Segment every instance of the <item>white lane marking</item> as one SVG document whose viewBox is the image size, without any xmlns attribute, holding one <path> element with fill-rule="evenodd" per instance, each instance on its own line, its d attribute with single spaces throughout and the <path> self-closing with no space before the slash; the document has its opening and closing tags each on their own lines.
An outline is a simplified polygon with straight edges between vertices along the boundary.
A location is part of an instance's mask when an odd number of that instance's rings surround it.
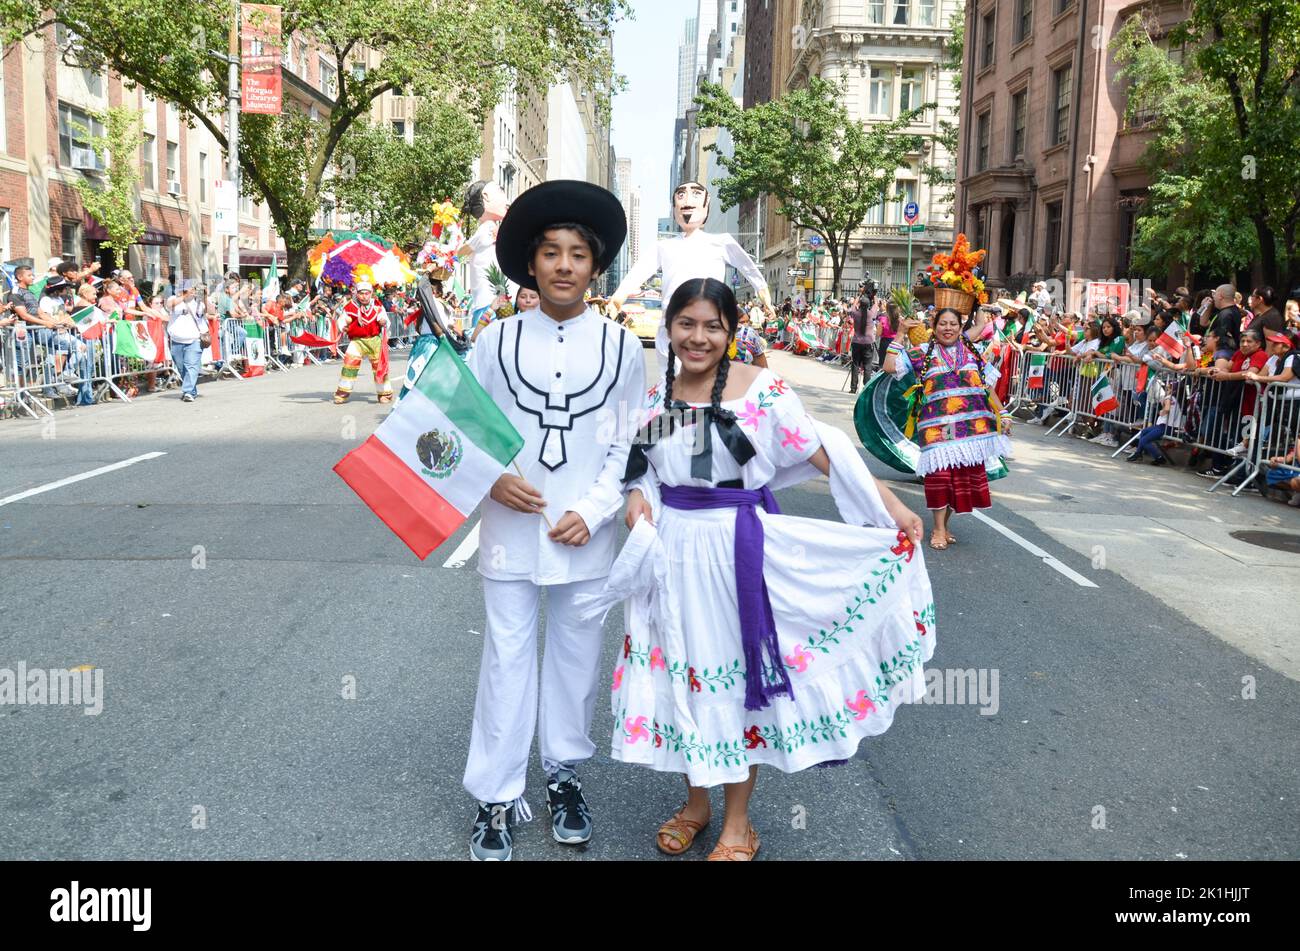
<svg viewBox="0 0 1300 951">
<path fill-rule="evenodd" d="M 18 501 L 100 475 L 130 466 L 139 462 L 146 461 L 166 455 L 166 452 L 151 452 L 87 472 L 30 489 L 23 492 L 0 499 L 0 507 Z"/>
<path fill-rule="evenodd" d="M 1098 585 L 1067 566 L 1051 555 L 1005 526 L 985 515 L 980 510 L 974 510 L 972 514 L 1035 556 L 1041 558 L 1045 564 L 1059 572 L 1080 586 L 1098 589 Z"/>
<path fill-rule="evenodd" d="M 479 542 L 479 531 L 481 522 L 476 522 L 465 538 L 457 547 L 450 556 L 443 564 L 443 568 L 460 568 L 464 567 L 477 549 Z"/>
</svg>

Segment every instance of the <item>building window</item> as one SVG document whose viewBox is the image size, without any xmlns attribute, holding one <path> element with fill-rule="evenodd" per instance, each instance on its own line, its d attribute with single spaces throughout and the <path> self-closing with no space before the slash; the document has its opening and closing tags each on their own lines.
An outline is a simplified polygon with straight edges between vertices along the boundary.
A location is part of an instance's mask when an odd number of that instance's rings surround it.
<svg viewBox="0 0 1300 951">
<path fill-rule="evenodd" d="M 1054 0 L 1054 14 L 1060 14 L 1064 12 L 1069 8 L 1074 5 L 1075 0 Z"/>
<path fill-rule="evenodd" d="M 1033 7 L 1033 0 L 1017 0 L 1015 33 L 1014 42 L 1018 44 L 1027 38 L 1032 33 Z"/>
<path fill-rule="evenodd" d="M 60 227 L 61 255 L 64 261 L 79 262 L 81 254 L 81 226 L 79 222 L 69 219 L 62 219 Z"/>
<path fill-rule="evenodd" d="M 208 266 L 210 251 L 210 243 L 207 241 L 201 241 L 200 248 L 200 279 L 206 285 L 208 278 Z"/>
<path fill-rule="evenodd" d="M 1012 105 L 1013 125 L 1012 160 L 1021 157 L 1025 154 L 1027 120 L 1027 90 L 1022 90 L 1014 95 Z"/>
<path fill-rule="evenodd" d="M 918 13 L 918 21 L 920 26 L 928 26 L 932 27 L 936 25 L 936 0 L 919 0 Z"/>
<path fill-rule="evenodd" d="M 166 164 L 167 179 L 169 186 L 173 183 L 179 183 L 179 147 L 177 143 L 172 142 L 168 142 L 166 146 Z"/>
<path fill-rule="evenodd" d="M 91 148 L 90 137 L 102 137 L 104 133 L 103 124 L 83 111 L 60 101 L 58 105 L 60 164 L 65 167 L 101 171 L 105 169 L 104 161 Z"/>
<path fill-rule="evenodd" d="M 1046 231 L 1045 270 L 1049 275 L 1061 261 L 1062 204 L 1060 201 L 1046 203 Z"/>
<path fill-rule="evenodd" d="M 11 259 L 11 254 L 9 232 L 9 223 L 10 217 L 8 208 L 0 208 L 0 261 L 7 261 Z"/>
<path fill-rule="evenodd" d="M 156 190 L 157 185 L 156 176 L 156 138 L 153 134 L 144 133 L 141 150 L 142 186 L 147 189 Z"/>
<path fill-rule="evenodd" d="M 160 282 L 162 277 L 161 270 L 161 248 L 157 244 L 144 246 L 144 279 L 151 284 L 156 284 Z"/>
<path fill-rule="evenodd" d="M 869 25 L 883 25 L 884 21 L 885 0 L 868 0 L 867 7 L 867 21 Z"/>
<path fill-rule="evenodd" d="M 880 203 L 869 209 L 865 218 L 865 223 L 869 225 L 881 225 L 884 223 L 885 211 L 885 204 L 882 200 Z"/>
<path fill-rule="evenodd" d="M 916 201 L 917 185 L 915 180 L 897 181 L 896 216 L 896 224 L 905 224 L 903 215 L 906 203 Z"/>
<path fill-rule="evenodd" d="M 909 14 L 910 0 L 894 0 L 894 12 L 893 25 L 908 25 L 909 19 Z"/>
<path fill-rule="evenodd" d="M 200 202 L 206 204 L 208 200 L 208 191 L 207 187 L 208 171 L 208 155 L 203 152 L 199 152 L 199 196 Z"/>
<path fill-rule="evenodd" d="M 922 92 L 923 88 L 923 71 L 919 69 L 904 69 L 901 74 L 899 89 L 899 113 L 918 108 L 923 102 Z"/>
<path fill-rule="evenodd" d="M 873 67 L 870 71 L 869 100 L 869 113 L 874 116 L 892 116 L 891 102 L 893 81 L 892 70 Z"/>
<path fill-rule="evenodd" d="M 323 56 L 320 60 L 320 89 L 328 96 L 332 99 L 337 96 L 337 71 L 335 67 L 326 62 Z"/>
<path fill-rule="evenodd" d="M 334 213 L 335 207 L 333 201 L 322 201 L 321 210 L 321 228 L 328 230 L 334 228 Z"/>
<path fill-rule="evenodd" d="M 5 99 L 5 93 L 3 69 L 0 69 L 0 153 L 6 152 L 6 136 L 7 114 Z M 3 53 L 3 49 L 0 49 L 0 53 Z"/>
<path fill-rule="evenodd" d="M 980 63 L 980 69 L 991 66 L 994 62 L 995 40 L 995 11 L 991 11 L 981 17 L 980 26 L 982 41 Z"/>
<path fill-rule="evenodd" d="M 1072 66 L 1068 64 L 1053 72 L 1051 145 L 1055 146 L 1067 141 L 1071 104 Z"/>
<path fill-rule="evenodd" d="M 394 120 L 392 123 L 392 130 L 394 135 L 398 138 L 405 139 L 405 122 L 401 120 Z"/>
<path fill-rule="evenodd" d="M 178 282 L 182 277 L 180 240 L 177 238 L 170 238 L 168 245 L 168 274 L 169 278 L 174 277 Z"/>
<path fill-rule="evenodd" d="M 241 191 L 239 198 L 239 213 L 243 216 L 253 216 L 254 212 L 254 208 L 251 194 L 246 191 Z"/>
<path fill-rule="evenodd" d="M 977 116 L 977 151 L 976 168 L 977 172 L 985 170 L 988 166 L 991 119 L 990 113 L 986 111 Z"/>
</svg>

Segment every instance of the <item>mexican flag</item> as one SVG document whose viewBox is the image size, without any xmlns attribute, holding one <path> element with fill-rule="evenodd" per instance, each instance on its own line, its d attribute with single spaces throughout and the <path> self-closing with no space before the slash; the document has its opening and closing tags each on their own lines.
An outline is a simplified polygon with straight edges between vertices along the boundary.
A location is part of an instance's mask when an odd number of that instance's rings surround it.
<svg viewBox="0 0 1300 951">
<path fill-rule="evenodd" d="M 244 327 L 246 332 L 245 355 L 247 362 L 247 369 L 243 375 L 248 378 L 264 375 L 266 370 L 266 350 L 264 330 L 256 321 L 244 321 Z"/>
<path fill-rule="evenodd" d="M 201 364 L 206 365 L 215 363 L 222 360 L 220 341 L 220 321 L 216 318 L 209 318 L 207 322 L 208 330 L 211 341 L 211 346 L 202 350 L 201 355 Z"/>
<path fill-rule="evenodd" d="M 523 446 L 523 438 L 478 383 L 452 348 L 443 346 L 435 349 L 412 389 L 366 442 L 343 458 L 333 469 L 359 497 L 422 560 L 458 529 Z"/>
<path fill-rule="evenodd" d="M 101 338 L 107 328 L 107 315 L 97 307 L 93 305 L 88 305 L 72 313 L 71 317 L 76 324 L 80 335 L 85 339 L 95 340 Z"/>
<path fill-rule="evenodd" d="M 1185 348 L 1181 338 L 1181 331 L 1179 325 L 1175 323 L 1171 323 L 1157 340 L 1157 345 L 1166 351 L 1169 355 L 1171 360 L 1177 361 L 1183 356 Z"/>
<path fill-rule="evenodd" d="M 262 301 L 275 300 L 280 292 L 280 285 L 277 260 L 274 255 L 271 270 L 262 292 Z"/>
<path fill-rule="evenodd" d="M 164 321 L 156 319 L 142 319 L 140 320 L 114 320 L 114 353 L 119 356 L 137 359 L 150 363 L 160 363 L 165 357 L 166 349 L 164 343 Z"/>
<path fill-rule="evenodd" d="M 1149 367 L 1144 363 L 1138 368 L 1136 376 L 1136 392 L 1141 393 L 1146 391 L 1148 381 Z"/>
<path fill-rule="evenodd" d="M 1035 353 L 1030 355 L 1028 368 L 1027 385 L 1029 389 L 1037 389 L 1044 387 L 1047 355 L 1043 353 Z"/>
<path fill-rule="evenodd" d="M 1107 375 L 1103 373 L 1099 375 L 1093 385 L 1091 390 L 1094 415 L 1103 415 L 1111 412 L 1118 408 L 1118 403 Z"/>
</svg>

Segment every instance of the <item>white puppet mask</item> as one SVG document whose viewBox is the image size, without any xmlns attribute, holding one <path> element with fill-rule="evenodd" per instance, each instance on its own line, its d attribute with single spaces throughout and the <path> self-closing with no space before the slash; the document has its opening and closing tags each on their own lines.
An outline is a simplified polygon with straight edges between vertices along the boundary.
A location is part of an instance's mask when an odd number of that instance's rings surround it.
<svg viewBox="0 0 1300 951">
<path fill-rule="evenodd" d="M 674 216 L 678 226 L 685 234 L 690 234 L 702 227 L 707 220 L 709 213 L 709 195 L 705 186 L 698 182 L 691 181 L 683 183 L 676 188 L 673 194 Z"/>
</svg>

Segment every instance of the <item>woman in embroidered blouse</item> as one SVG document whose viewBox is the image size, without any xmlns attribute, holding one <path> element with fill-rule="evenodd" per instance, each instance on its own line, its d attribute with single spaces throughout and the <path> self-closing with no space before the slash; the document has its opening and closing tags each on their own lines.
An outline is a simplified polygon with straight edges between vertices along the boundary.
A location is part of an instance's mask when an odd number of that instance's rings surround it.
<svg viewBox="0 0 1300 951">
<path fill-rule="evenodd" d="M 748 817 L 759 762 L 790 772 L 849 759 L 862 739 L 888 729 L 897 702 L 913 702 L 924 694 L 923 662 L 934 652 L 933 600 L 918 548 L 923 529 L 920 519 L 872 478 L 846 437 L 814 422 L 786 382 L 767 369 L 728 361 L 725 356 L 739 324 L 735 300 L 726 284 L 706 278 L 687 282 L 674 293 L 665 313 L 671 348 L 664 379 L 650 391 L 629 465 L 628 525 L 643 538 L 646 519 L 663 549 L 664 596 L 646 617 L 626 608 L 630 631 L 613 673 L 614 758 L 686 774 L 688 802 L 659 830 L 657 846 L 668 855 L 683 853 L 710 819 L 709 787 L 724 784 L 726 814 L 712 860 L 749 860 L 760 844 Z M 833 495 L 856 493 L 874 503 L 853 519 L 882 527 L 862 527 L 780 515 L 769 489 L 817 474 L 831 474 Z"/>
<path fill-rule="evenodd" d="M 904 349 L 904 334 L 888 348 L 882 370 L 900 379 L 914 371 L 922 388 L 916 430 L 921 452 L 916 472 L 924 478 L 927 509 L 933 511 L 934 523 L 930 546 L 940 551 L 956 540 L 947 529 L 950 513 L 966 513 L 991 506 L 986 468 L 986 462 L 1010 454 L 1009 419 L 991 392 L 999 376 L 965 340 L 962 331 L 963 315 L 948 306 L 935 312 L 932 338 L 926 346 Z"/>
</svg>

